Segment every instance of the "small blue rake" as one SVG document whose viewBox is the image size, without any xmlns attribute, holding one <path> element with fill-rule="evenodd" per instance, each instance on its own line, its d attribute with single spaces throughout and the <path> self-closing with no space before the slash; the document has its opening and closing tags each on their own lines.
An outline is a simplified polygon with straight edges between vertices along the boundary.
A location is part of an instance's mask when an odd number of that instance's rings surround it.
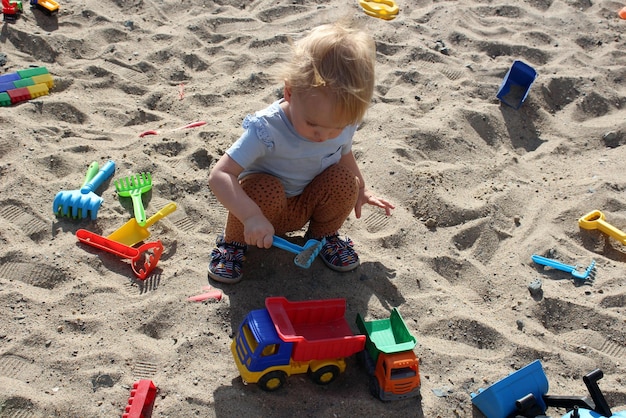
<svg viewBox="0 0 626 418">
<path fill-rule="evenodd" d="M 53 212 L 59 217 L 70 217 L 75 219 L 79 218 L 84 219 L 89 217 L 94 221 L 97 217 L 97 213 L 104 199 L 94 192 L 103 183 L 115 173 L 115 164 L 111 159 L 93 176 L 93 167 L 97 165 L 92 163 L 86 178 L 92 177 L 90 180 L 85 182 L 79 190 L 68 190 L 58 192 L 53 202 Z"/>
<path fill-rule="evenodd" d="M 577 264 L 574 266 L 565 264 L 555 260 L 544 257 L 535 254 L 532 255 L 532 259 L 535 263 L 570 273 L 573 277 L 578 279 L 585 280 L 589 279 L 592 280 L 594 279 L 596 270 L 595 264 L 595 260 L 592 260 L 591 264 L 584 270 L 580 271 Z"/>
<path fill-rule="evenodd" d="M 278 248 L 297 254 L 294 260 L 294 264 L 302 268 L 309 268 L 321 250 L 325 242 L 325 237 L 320 241 L 312 239 L 308 240 L 303 247 L 288 241 L 275 235 L 274 234 L 272 245 Z"/>
</svg>

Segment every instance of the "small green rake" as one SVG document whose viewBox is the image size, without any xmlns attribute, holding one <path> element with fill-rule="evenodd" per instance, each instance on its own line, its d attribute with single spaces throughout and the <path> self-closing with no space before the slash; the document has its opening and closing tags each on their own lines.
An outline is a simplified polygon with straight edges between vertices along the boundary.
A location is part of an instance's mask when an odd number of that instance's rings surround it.
<svg viewBox="0 0 626 418">
<path fill-rule="evenodd" d="M 116 189 L 119 195 L 125 197 L 130 197 L 132 200 L 134 215 L 138 225 L 145 226 L 146 222 L 146 218 L 145 211 L 142 200 L 142 195 L 152 189 L 152 179 L 150 173 L 141 173 L 134 176 L 123 178 L 114 182 Z"/>
</svg>

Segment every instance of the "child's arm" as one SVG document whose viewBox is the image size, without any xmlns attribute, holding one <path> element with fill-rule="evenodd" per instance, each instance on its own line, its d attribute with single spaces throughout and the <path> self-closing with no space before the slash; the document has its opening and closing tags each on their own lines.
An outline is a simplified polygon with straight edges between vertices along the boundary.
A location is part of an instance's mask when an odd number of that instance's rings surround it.
<svg viewBox="0 0 626 418">
<path fill-rule="evenodd" d="M 395 209 L 395 206 L 386 200 L 381 198 L 376 197 L 373 193 L 366 189 L 364 179 L 352 151 L 347 154 L 343 155 L 339 162 L 339 163 L 351 169 L 355 174 L 359 183 L 359 195 L 355 207 L 355 216 L 360 219 L 361 215 L 361 209 L 364 204 L 368 204 L 384 208 L 387 216 L 391 216 L 391 209 Z"/>
<path fill-rule="evenodd" d="M 239 183 L 238 177 L 244 169 L 227 154 L 224 154 L 216 164 L 209 174 L 209 185 L 215 196 L 226 209 L 241 221 L 244 226 L 244 237 L 247 244 L 255 245 L 261 248 L 271 248 L 274 231 L 273 226 L 263 214 L 259 207 L 245 192 Z"/>
</svg>

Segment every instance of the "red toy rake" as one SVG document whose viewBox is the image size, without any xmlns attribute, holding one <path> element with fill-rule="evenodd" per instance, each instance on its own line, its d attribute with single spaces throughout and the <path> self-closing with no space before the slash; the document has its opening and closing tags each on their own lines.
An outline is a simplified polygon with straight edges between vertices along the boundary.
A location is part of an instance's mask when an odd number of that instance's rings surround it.
<svg viewBox="0 0 626 418">
<path fill-rule="evenodd" d="M 145 280 L 156 266 L 164 249 L 161 241 L 149 242 L 144 244 L 137 248 L 131 247 L 83 229 L 79 229 L 76 233 L 78 240 L 89 245 L 109 252 L 119 256 L 125 259 L 130 259 L 133 271 L 140 280 Z"/>
</svg>

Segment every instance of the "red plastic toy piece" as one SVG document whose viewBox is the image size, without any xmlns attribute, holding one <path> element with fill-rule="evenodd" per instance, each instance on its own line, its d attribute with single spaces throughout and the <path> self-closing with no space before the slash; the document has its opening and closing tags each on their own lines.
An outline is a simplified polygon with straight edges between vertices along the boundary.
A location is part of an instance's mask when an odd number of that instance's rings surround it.
<svg viewBox="0 0 626 418">
<path fill-rule="evenodd" d="M 29 90 L 25 87 L 21 87 L 23 88 L 18 88 L 7 91 L 7 93 L 11 99 L 11 103 L 16 103 L 29 100 L 31 99 L 31 94 Z"/>
<path fill-rule="evenodd" d="M 80 228 L 76 233 L 78 240 L 84 243 L 119 256 L 125 259 L 130 259 L 133 272 L 141 280 L 145 280 L 156 266 L 164 250 L 163 246 L 160 240 L 146 243 L 137 248 L 120 243 L 94 233 Z"/>
<path fill-rule="evenodd" d="M 155 130 L 149 130 L 144 132 L 143 132 L 138 136 L 141 137 L 141 138 L 148 135 L 156 135 L 159 133 Z"/>
<path fill-rule="evenodd" d="M 213 299 L 219 301 L 221 300 L 223 295 L 221 290 L 217 289 L 213 289 L 201 294 L 189 297 L 188 298 L 187 300 L 193 302 L 202 302 L 208 299 Z"/>
<path fill-rule="evenodd" d="M 23 10 L 22 2 L 18 0 L 2 0 L 2 12 L 4 15 L 4 21 L 12 23 L 15 22 Z"/>
<path fill-rule="evenodd" d="M 157 390 L 157 388 L 151 380 L 144 379 L 134 383 L 130 393 L 130 396 L 122 418 L 147 418 L 151 417 Z"/>
</svg>

